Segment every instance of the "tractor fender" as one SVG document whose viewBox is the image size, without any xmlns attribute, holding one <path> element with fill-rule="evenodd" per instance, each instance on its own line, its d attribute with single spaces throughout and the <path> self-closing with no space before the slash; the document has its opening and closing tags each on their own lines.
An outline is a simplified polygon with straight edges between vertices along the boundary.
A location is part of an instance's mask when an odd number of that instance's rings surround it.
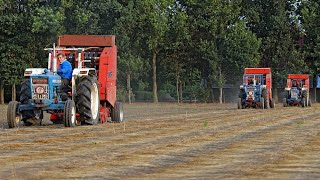
<svg viewBox="0 0 320 180">
<path fill-rule="evenodd" d="M 76 77 L 87 76 L 90 74 L 96 74 L 96 69 L 92 68 L 83 68 L 79 69 L 74 69 L 73 72 L 72 76 Z"/>
<path fill-rule="evenodd" d="M 88 76 L 90 74 L 96 74 L 96 69 L 92 68 L 85 68 L 77 69 L 79 68 L 75 69 L 74 68 L 72 75 L 72 99 L 75 99 L 76 94 L 77 96 L 76 87 L 76 79 L 83 76 Z"/>
</svg>

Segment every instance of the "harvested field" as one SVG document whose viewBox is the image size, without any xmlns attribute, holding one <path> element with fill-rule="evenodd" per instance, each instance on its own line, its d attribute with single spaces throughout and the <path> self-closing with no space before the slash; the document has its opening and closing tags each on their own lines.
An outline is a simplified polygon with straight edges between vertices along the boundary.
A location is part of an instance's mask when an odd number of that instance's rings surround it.
<svg viewBox="0 0 320 180">
<path fill-rule="evenodd" d="M 1 106 L 0 110 L 3 115 L 0 119 L 1 126 L 0 131 L 0 179 L 115 179 L 203 179 L 222 178 L 245 179 L 261 178 L 266 179 L 320 179 L 320 157 L 318 153 L 320 149 L 320 105 L 316 104 L 307 108 L 295 107 L 268 109 L 269 110 L 253 109 L 237 110 L 235 104 L 185 104 L 181 105 L 165 103 L 154 104 L 144 103 L 138 103 L 124 106 L 125 118 L 129 121 L 119 124 L 110 123 L 94 126 L 84 126 L 73 128 L 65 128 L 61 125 L 24 127 L 15 129 L 8 129 L 6 121 L 6 106 Z"/>
</svg>

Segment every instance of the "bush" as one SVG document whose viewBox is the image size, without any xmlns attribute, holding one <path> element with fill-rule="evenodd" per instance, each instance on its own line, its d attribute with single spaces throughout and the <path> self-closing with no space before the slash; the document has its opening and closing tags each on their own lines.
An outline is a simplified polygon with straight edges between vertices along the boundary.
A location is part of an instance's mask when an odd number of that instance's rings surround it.
<svg viewBox="0 0 320 180">
<path fill-rule="evenodd" d="M 153 100 L 153 92 L 147 91 L 136 91 L 135 94 L 135 100 L 138 101 L 147 101 L 149 102 Z"/>
<path fill-rule="evenodd" d="M 196 85 L 192 85 L 190 86 L 186 86 L 186 88 L 184 92 L 183 93 L 183 99 L 184 101 L 197 102 L 209 102 L 210 100 L 210 89 L 201 87 L 202 86 Z"/>
<path fill-rule="evenodd" d="M 159 101 L 166 102 L 176 102 L 176 99 L 171 96 L 170 93 L 167 92 L 162 90 L 163 91 L 159 91 L 158 95 L 159 97 Z"/>
<path fill-rule="evenodd" d="M 118 86 L 117 89 L 117 101 L 124 102 L 128 101 L 128 93 L 125 88 L 124 88 L 120 86 Z"/>
</svg>

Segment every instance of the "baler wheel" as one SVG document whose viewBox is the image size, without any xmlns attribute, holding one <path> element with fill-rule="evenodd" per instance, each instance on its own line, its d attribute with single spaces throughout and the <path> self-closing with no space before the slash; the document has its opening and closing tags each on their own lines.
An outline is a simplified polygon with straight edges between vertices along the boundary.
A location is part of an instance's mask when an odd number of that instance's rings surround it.
<svg viewBox="0 0 320 180">
<path fill-rule="evenodd" d="M 306 101 L 304 97 L 301 99 L 301 101 L 302 107 L 306 107 Z"/>
<path fill-rule="evenodd" d="M 304 98 L 305 103 L 305 107 L 309 106 L 310 102 L 310 100 L 309 95 L 307 91 L 303 91 L 302 93 L 302 97 Z"/>
<path fill-rule="evenodd" d="M 260 102 L 260 107 L 261 109 L 265 109 L 265 102 L 263 97 L 261 97 Z"/>
<path fill-rule="evenodd" d="M 7 108 L 7 119 L 9 128 L 14 128 L 19 127 L 21 119 L 21 114 L 17 112 L 17 110 L 19 103 L 16 101 L 10 101 Z"/>
<path fill-rule="evenodd" d="M 310 97 L 309 99 L 308 106 L 311 107 L 312 105 Z"/>
<path fill-rule="evenodd" d="M 274 108 L 275 107 L 275 103 L 274 99 L 271 99 L 270 102 L 270 108 Z"/>
<path fill-rule="evenodd" d="M 124 121 L 123 112 L 123 106 L 121 102 L 116 102 L 114 107 L 112 108 L 111 117 L 113 122 L 119 123 Z"/>
<path fill-rule="evenodd" d="M 283 107 L 287 107 L 288 106 L 287 101 L 287 99 L 285 98 L 283 98 Z"/>
<path fill-rule="evenodd" d="M 267 89 L 263 89 L 262 92 L 262 96 L 264 99 L 264 107 L 265 109 L 269 109 L 269 105 L 268 90 Z"/>
<path fill-rule="evenodd" d="M 76 123 L 76 109 L 74 101 L 69 99 L 65 102 L 64 113 L 63 119 L 65 127 L 75 127 Z"/>
<path fill-rule="evenodd" d="M 77 92 L 76 101 L 76 105 L 78 112 L 80 115 L 80 120 L 82 124 L 86 124 L 93 125 L 98 124 L 100 115 L 99 114 L 100 104 L 99 87 L 97 77 L 94 75 L 90 74 L 87 76 L 83 76 L 79 78 L 79 83 L 77 83 L 76 92 Z"/>
<path fill-rule="evenodd" d="M 309 99 L 310 101 L 308 91 L 302 91 L 302 100 L 301 98 L 302 104 L 305 105 L 301 107 L 305 107 L 309 106 Z"/>
</svg>

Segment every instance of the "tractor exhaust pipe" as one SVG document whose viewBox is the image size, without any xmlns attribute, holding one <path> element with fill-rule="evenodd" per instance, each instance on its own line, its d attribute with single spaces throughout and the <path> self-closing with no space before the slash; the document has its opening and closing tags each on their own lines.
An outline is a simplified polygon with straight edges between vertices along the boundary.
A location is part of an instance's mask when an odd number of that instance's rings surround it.
<svg viewBox="0 0 320 180">
<path fill-rule="evenodd" d="M 52 71 L 55 75 L 57 71 L 57 61 L 55 49 L 55 43 L 53 43 L 53 58 L 52 67 Z"/>
<path fill-rule="evenodd" d="M 81 57 L 82 49 L 78 49 L 78 69 L 82 69 L 82 64 Z"/>
<path fill-rule="evenodd" d="M 51 71 L 52 61 L 52 51 L 49 52 L 48 61 L 48 70 Z"/>
</svg>

